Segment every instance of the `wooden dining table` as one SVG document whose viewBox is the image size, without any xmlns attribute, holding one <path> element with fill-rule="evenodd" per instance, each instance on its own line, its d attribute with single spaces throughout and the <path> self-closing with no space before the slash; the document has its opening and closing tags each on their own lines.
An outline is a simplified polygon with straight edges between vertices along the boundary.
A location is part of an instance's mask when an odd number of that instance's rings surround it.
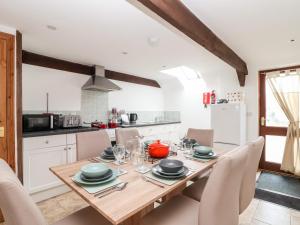
<svg viewBox="0 0 300 225">
<path fill-rule="evenodd" d="M 163 200 L 167 201 L 168 199 L 182 191 L 186 186 L 188 181 L 208 171 L 217 161 L 221 156 L 233 150 L 235 146 L 214 146 L 214 151 L 218 154 L 219 158 L 206 162 L 201 162 L 191 159 L 187 159 L 180 150 L 176 156 L 169 157 L 183 161 L 185 166 L 189 168 L 192 173 L 186 177 L 180 180 L 171 186 L 163 184 L 164 188 L 158 186 L 142 179 L 142 174 L 135 171 L 135 166 L 129 162 L 120 166 L 128 172 L 118 178 L 124 182 L 128 182 L 127 186 L 124 190 L 114 192 L 101 198 L 94 197 L 94 194 L 90 194 L 80 186 L 73 182 L 72 176 L 79 171 L 81 167 L 91 162 L 88 160 L 79 161 L 74 163 L 52 167 L 50 169 L 53 173 L 91 206 L 113 224 L 135 225 L 139 224 L 142 217 L 153 209 L 155 202 Z M 118 167 L 113 163 L 106 163 L 109 167 L 114 168 Z M 145 163 L 150 167 L 154 165 L 149 162 Z"/>
</svg>

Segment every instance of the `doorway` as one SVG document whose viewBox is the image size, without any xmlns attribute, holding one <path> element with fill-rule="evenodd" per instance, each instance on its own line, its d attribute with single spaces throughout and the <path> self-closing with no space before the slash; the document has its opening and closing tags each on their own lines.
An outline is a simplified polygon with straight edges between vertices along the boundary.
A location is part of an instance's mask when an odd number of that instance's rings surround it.
<svg viewBox="0 0 300 225">
<path fill-rule="evenodd" d="M 15 78 L 14 73 L 14 64 L 15 38 L 13 35 L 0 32 L 0 158 L 5 160 L 15 171 L 15 138 L 14 107 L 14 82 Z"/>
<path fill-rule="evenodd" d="M 266 79 L 267 74 L 272 72 L 288 70 L 295 70 L 300 68 L 300 65 L 291 67 L 268 70 L 262 71 L 259 72 L 259 134 L 265 137 L 265 144 L 263 152 L 260 163 L 260 168 L 266 170 L 285 173 L 280 169 L 283 158 L 286 139 L 288 124 L 289 126 L 289 121 L 277 101 Z"/>
</svg>

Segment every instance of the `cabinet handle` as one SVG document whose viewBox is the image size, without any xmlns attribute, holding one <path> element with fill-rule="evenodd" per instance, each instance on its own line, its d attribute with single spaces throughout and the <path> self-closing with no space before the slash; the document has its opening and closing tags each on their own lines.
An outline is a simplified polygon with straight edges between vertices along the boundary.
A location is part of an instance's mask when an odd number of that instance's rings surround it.
<svg viewBox="0 0 300 225">
<path fill-rule="evenodd" d="M 67 151 L 67 148 L 65 146 L 64 150 Z"/>
<path fill-rule="evenodd" d="M 50 142 L 47 140 L 46 139 L 45 144 L 48 144 Z"/>
<path fill-rule="evenodd" d="M 68 150 L 71 150 L 71 147 L 68 147 Z"/>
</svg>

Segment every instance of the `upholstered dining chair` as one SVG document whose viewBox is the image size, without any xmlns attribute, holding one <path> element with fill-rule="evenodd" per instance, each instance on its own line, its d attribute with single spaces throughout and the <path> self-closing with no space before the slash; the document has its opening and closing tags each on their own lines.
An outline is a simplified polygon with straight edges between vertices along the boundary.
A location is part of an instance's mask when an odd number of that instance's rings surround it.
<svg viewBox="0 0 300 225">
<path fill-rule="evenodd" d="M 204 188 L 201 201 L 199 202 L 183 195 L 178 195 L 155 209 L 143 218 L 142 225 L 179 225 L 183 224 L 196 225 L 238 225 L 239 207 L 239 192 L 247 158 L 248 146 L 243 146 L 240 150 L 220 158 L 213 168 L 212 172 Z"/>
<path fill-rule="evenodd" d="M 128 140 L 137 139 L 139 135 L 139 132 L 137 128 L 117 128 L 115 131 L 116 138 L 116 142 L 117 144 L 121 144 L 125 146 L 126 146 Z"/>
<path fill-rule="evenodd" d="M 187 138 L 191 139 L 195 139 L 200 145 L 208 146 L 212 147 L 213 145 L 213 135 L 214 133 L 212 129 L 199 129 L 189 128 L 187 134 Z"/>
<path fill-rule="evenodd" d="M 239 202 L 240 200 L 239 209 L 240 214 L 245 211 L 245 210 L 249 205 L 254 197 L 255 193 L 256 183 L 256 174 L 258 169 L 259 163 L 261 157 L 264 144 L 264 137 L 259 137 L 254 141 L 250 142 L 247 144 L 249 147 L 248 156 L 246 164 L 246 170 L 245 170 L 241 186 L 240 197 Z"/>
<path fill-rule="evenodd" d="M 103 152 L 107 147 L 111 147 L 111 142 L 109 137 L 106 131 L 104 130 L 100 130 L 98 131 L 77 133 L 76 135 L 77 147 L 77 160 L 82 160 L 94 157 L 99 156 L 101 152 Z"/>
<path fill-rule="evenodd" d="M 18 179 L 12 170 L 4 160 L 0 159 L 0 207 L 2 211 L 5 221 L 5 225 L 47 225 L 46 221 L 38 208 L 34 203 L 19 181 Z M 55 223 L 52 225 L 111 225 L 101 214 L 96 211 L 91 207 L 86 207 Z"/>
<path fill-rule="evenodd" d="M 258 167 L 264 144 L 264 138 L 259 136 L 255 141 L 247 143 L 248 148 L 247 159 L 245 166 L 245 169 L 241 185 L 239 201 L 239 213 L 241 214 L 249 205 L 254 197 L 256 184 L 256 174 Z M 183 194 L 195 200 L 200 201 L 201 199 L 202 193 L 208 179 L 208 177 L 203 177 L 188 187 L 183 191 Z M 239 148 L 235 149 L 239 151 Z"/>
</svg>

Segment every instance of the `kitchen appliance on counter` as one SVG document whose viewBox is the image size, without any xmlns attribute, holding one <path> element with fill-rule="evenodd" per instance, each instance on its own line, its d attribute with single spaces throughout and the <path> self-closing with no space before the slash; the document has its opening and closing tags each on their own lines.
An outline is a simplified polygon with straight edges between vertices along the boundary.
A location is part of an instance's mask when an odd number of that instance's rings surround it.
<svg viewBox="0 0 300 225">
<path fill-rule="evenodd" d="M 129 119 L 128 114 L 121 114 L 121 120 L 122 124 L 126 124 L 124 125 L 129 124 Z"/>
<path fill-rule="evenodd" d="M 69 128 L 80 127 L 82 126 L 82 122 L 81 117 L 80 115 L 66 115 L 62 116 L 62 127 L 65 128 Z"/>
<path fill-rule="evenodd" d="M 48 114 L 24 114 L 22 119 L 23 127 L 23 132 L 45 131 L 49 130 L 58 129 L 60 126 L 59 119 L 59 115 L 57 114 L 52 114 L 46 113 Z"/>
<path fill-rule="evenodd" d="M 129 122 L 132 123 L 136 123 L 137 119 L 138 119 L 138 115 L 135 113 L 130 113 L 129 116 Z"/>
</svg>

